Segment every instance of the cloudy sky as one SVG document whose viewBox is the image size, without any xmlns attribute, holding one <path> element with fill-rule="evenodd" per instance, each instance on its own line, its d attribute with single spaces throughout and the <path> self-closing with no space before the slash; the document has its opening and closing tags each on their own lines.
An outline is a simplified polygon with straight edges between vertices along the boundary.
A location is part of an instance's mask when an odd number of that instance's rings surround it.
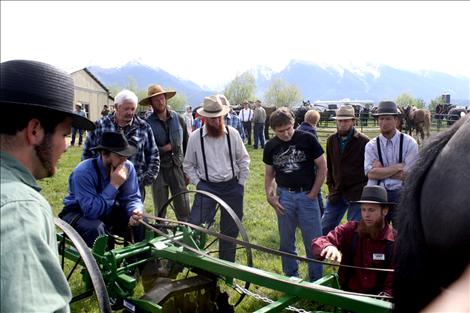
<svg viewBox="0 0 470 313">
<path fill-rule="evenodd" d="M 281 70 L 293 59 L 322 64 L 359 67 L 369 64 L 384 64 L 410 70 L 433 70 L 470 77 L 470 17 L 470 2 L 429 1 L 407 2 L 352 2 L 261 1 L 257 2 L 209 2 L 93 1 L 80 2 L 6 1 L 1 0 L 1 61 L 22 58 L 48 62 L 70 72 L 88 66 L 116 67 L 131 61 L 136 61 L 166 70 L 170 73 L 206 86 L 219 87 L 246 70 L 256 66 L 266 66 L 276 71 Z"/>
</svg>

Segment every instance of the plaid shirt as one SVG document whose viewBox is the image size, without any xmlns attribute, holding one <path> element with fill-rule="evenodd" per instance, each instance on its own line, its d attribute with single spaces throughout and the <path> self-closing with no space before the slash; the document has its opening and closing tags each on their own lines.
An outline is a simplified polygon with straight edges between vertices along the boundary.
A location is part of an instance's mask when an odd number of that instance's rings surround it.
<svg viewBox="0 0 470 313">
<path fill-rule="evenodd" d="M 242 139 L 243 137 L 244 139 L 244 129 L 241 121 L 239 117 L 236 115 L 229 112 L 224 118 L 224 121 L 225 125 L 230 126 L 236 129 L 239 133 Z"/>
<path fill-rule="evenodd" d="M 122 128 L 114 121 L 114 114 L 103 117 L 95 122 L 96 127 L 94 131 L 90 131 L 85 142 L 82 158 L 83 160 L 97 156 L 97 152 L 90 150 L 99 144 L 99 140 L 103 132 L 114 131 L 119 131 L 123 132 L 129 143 L 135 145 L 139 151 L 128 159 L 133 163 L 138 177 L 139 185 L 150 185 L 156 178 L 159 171 L 160 163 L 159 151 L 154 138 L 152 130 L 149 124 L 137 116 L 134 116 L 132 123 L 128 126 Z"/>
</svg>

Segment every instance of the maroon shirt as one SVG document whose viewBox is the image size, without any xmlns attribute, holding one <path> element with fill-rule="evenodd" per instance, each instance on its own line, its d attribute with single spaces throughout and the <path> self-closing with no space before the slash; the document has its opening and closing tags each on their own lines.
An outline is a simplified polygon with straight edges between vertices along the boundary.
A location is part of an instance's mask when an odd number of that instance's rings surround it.
<svg viewBox="0 0 470 313">
<path fill-rule="evenodd" d="M 313 240 L 311 247 L 315 258 L 320 260 L 324 259 L 320 256 L 321 251 L 328 246 L 335 245 L 342 254 L 342 265 L 348 260 L 352 260 L 352 264 L 346 264 L 362 267 L 385 268 L 393 268 L 393 262 L 384 259 L 386 258 L 387 241 L 394 243 L 395 236 L 392 228 L 387 224 L 379 235 L 379 238 L 374 240 L 365 236 L 361 236 L 357 230 L 358 222 L 352 221 L 338 226 L 326 236 L 319 237 Z M 338 272 L 340 284 L 343 290 L 362 293 L 377 294 L 384 292 L 392 296 L 393 272 L 383 272 L 367 270 L 349 269 L 341 267 Z M 351 247 L 355 231 L 357 233 L 356 252 L 354 254 Z M 378 286 L 381 280 L 383 281 L 383 286 Z M 384 278 L 380 279 L 379 275 L 385 275 Z M 391 254 L 389 258 L 394 257 Z M 346 276 L 350 276 L 348 280 Z"/>
</svg>

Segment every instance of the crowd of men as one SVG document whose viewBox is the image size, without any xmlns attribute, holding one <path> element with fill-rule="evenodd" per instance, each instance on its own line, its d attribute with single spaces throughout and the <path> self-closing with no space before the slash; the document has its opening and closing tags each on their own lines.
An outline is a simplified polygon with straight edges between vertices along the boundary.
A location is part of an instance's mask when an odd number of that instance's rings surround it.
<svg viewBox="0 0 470 313">
<path fill-rule="evenodd" d="M 258 99 L 253 109 L 247 100 L 238 115 L 233 112 L 225 95 L 206 96 L 194 117 L 191 106 L 181 115 L 170 109 L 167 101 L 177 93 L 156 84 L 149 86 L 147 96 L 139 101 L 133 91 L 123 90 L 116 94 L 113 113 L 106 110 L 94 124 L 84 114 L 79 104 L 73 112 L 73 82 L 70 76 L 54 67 L 40 62 L 19 60 L 1 63 L 1 94 L 0 103 L 10 118 L 0 125 L 1 151 L 1 311 L 46 312 L 67 312 L 70 299 L 70 290 L 58 262 L 52 210 L 40 193 L 36 180 L 54 175 L 59 157 L 67 149 L 65 139 L 73 128 L 72 146 L 77 131 L 82 144 L 82 130 L 88 130 L 81 161 L 69 176 L 69 189 L 59 216 L 73 226 L 90 247 L 100 234 L 110 231 L 125 238 L 132 237 L 136 242 L 144 238 L 142 224 L 146 186 L 151 189 L 155 214 L 159 213 L 171 194 L 180 194 L 174 205 L 176 219 L 198 225 L 212 221 L 215 214 L 215 201 L 197 194 L 192 204 L 184 193 L 192 183 L 195 189 L 212 193 L 227 203 L 242 221 L 245 184 L 249 175 L 250 158 L 245 145 L 251 145 L 253 132 L 253 149 L 261 148 L 265 167 L 265 191 L 267 200 L 277 215 L 280 251 L 296 255 L 296 228 L 300 229 L 307 257 L 313 260 L 308 263 L 309 280 L 314 281 L 322 277 L 322 265 L 312 259 L 326 259 L 359 267 L 392 268 L 393 244 L 397 227 L 396 206 L 404 179 L 417 158 L 418 146 L 413 138 L 398 131 L 395 126 L 399 115 L 396 104 L 390 101 L 381 101 L 377 112 L 380 134 L 371 140 L 355 128 L 354 107 L 343 105 L 336 114 L 337 131 L 326 139 L 326 155 L 315 133 L 320 114 L 310 110 L 298 129 L 294 129 L 294 116 L 288 108 L 279 108 L 270 115 L 270 124 L 275 136 L 266 142 L 264 136 L 266 113 Z M 342 289 L 391 296 L 391 274 L 341 268 L 339 273 Z M 227 212 L 222 212 L 220 217 L 221 233 L 237 238 L 238 228 Z M 282 259 L 282 269 L 286 276 L 300 276 L 298 261 L 285 255 Z M 219 258 L 235 261 L 236 249 L 235 244 L 222 240 L 219 245 Z M 143 119 L 135 113 L 138 105 L 152 107 Z M 147 264 L 139 268 L 150 281 L 155 274 Z M 321 188 L 326 179 L 328 190 L 324 207 Z M 339 226 L 346 212 L 348 223 Z"/>
</svg>

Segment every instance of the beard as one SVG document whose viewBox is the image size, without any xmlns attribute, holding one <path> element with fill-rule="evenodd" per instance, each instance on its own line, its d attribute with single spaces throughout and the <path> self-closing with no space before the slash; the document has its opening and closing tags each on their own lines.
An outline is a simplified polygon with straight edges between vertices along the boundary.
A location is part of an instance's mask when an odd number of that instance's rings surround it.
<svg viewBox="0 0 470 313">
<path fill-rule="evenodd" d="M 368 237 L 374 240 L 376 240 L 379 236 L 384 228 L 384 223 L 382 219 L 379 220 L 370 226 L 367 226 L 363 220 L 361 219 L 359 223 L 358 230 L 360 235 L 363 236 Z"/>
<path fill-rule="evenodd" d="M 223 136 L 224 134 L 224 127 L 225 127 L 224 123 L 224 119 L 222 118 L 220 122 L 218 127 L 211 126 L 210 124 L 206 122 L 205 124 L 206 126 L 208 136 L 217 138 Z"/>
<path fill-rule="evenodd" d="M 53 165 L 52 156 L 53 145 L 52 143 L 52 134 L 46 134 L 44 138 L 40 144 L 34 146 L 35 151 L 38 158 L 42 166 L 46 173 L 46 177 L 50 177 L 54 175 L 56 171 L 55 163 Z"/>
</svg>

